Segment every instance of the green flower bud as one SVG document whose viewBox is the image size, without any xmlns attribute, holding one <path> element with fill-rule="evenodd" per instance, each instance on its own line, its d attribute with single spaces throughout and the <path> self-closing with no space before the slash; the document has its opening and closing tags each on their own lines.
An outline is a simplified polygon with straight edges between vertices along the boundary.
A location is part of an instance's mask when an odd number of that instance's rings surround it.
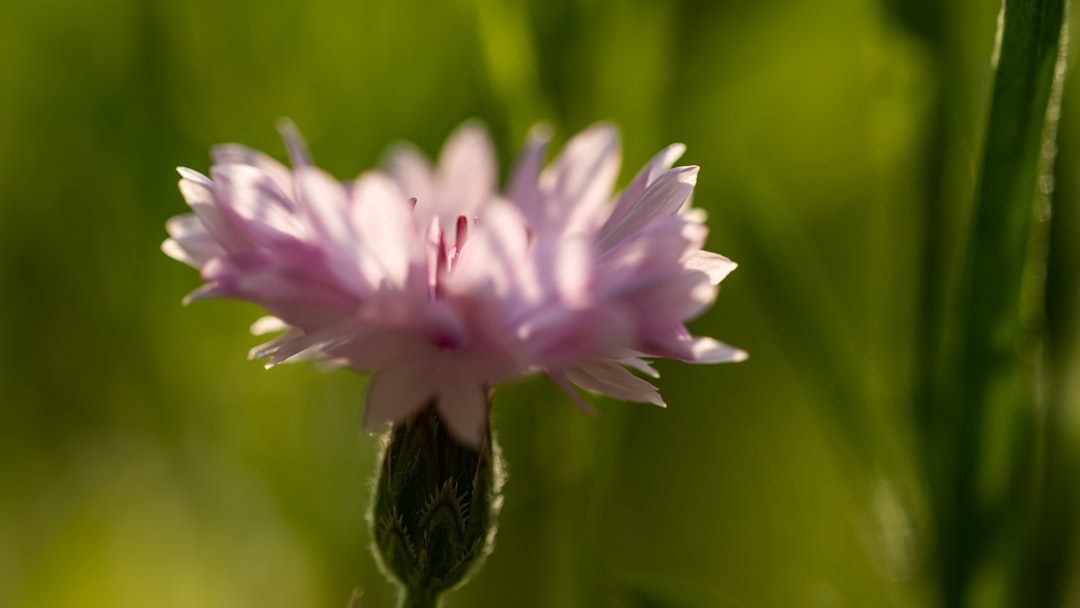
<svg viewBox="0 0 1080 608">
<path fill-rule="evenodd" d="M 436 607 L 441 594 L 460 585 L 475 571 L 491 548 L 496 529 L 496 518 L 501 502 L 499 494 L 501 476 L 497 449 L 494 445 L 489 427 L 479 451 L 458 443 L 447 431 L 437 414 L 433 403 L 394 427 L 384 448 L 370 519 L 376 553 L 386 573 L 402 585 L 404 607 Z"/>
</svg>

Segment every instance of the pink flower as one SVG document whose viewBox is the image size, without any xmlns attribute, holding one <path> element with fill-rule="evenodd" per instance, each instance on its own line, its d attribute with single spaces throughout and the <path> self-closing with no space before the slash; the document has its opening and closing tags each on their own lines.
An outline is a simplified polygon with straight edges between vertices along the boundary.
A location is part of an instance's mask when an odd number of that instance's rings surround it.
<svg viewBox="0 0 1080 608">
<path fill-rule="evenodd" d="M 386 170 L 365 173 L 343 184 L 314 166 L 292 125 L 282 127 L 293 170 L 256 151 L 232 144 L 216 148 L 210 178 L 182 167 L 180 189 L 194 213 L 171 219 L 164 252 L 199 269 L 206 283 L 186 300 L 226 297 L 257 303 L 274 316 L 258 320 L 253 332 L 286 331 L 279 337 L 250 351 L 251 358 L 270 358 L 269 365 L 312 358 L 372 373 L 364 422 L 369 429 L 402 420 L 431 401 L 456 438 L 475 447 L 483 440 L 490 387 L 542 371 L 586 409 L 574 386 L 621 399 L 664 404 L 655 388 L 627 368 L 656 377 L 646 358 L 663 357 L 701 363 L 743 360 L 746 353 L 707 338 L 691 337 L 684 324 L 704 311 L 714 299 L 718 284 L 736 265 L 722 256 L 702 250 L 707 231 L 698 213 L 686 208 L 697 177 L 697 167 L 670 168 L 684 148 L 674 144 L 658 154 L 617 198 L 612 191 L 619 167 L 619 139 L 614 127 L 598 124 L 573 138 L 550 167 L 542 168 L 548 137 L 542 129 L 532 132 L 503 197 L 497 190 L 495 158 L 486 131 L 469 123 L 450 136 L 435 167 L 411 147 L 392 151 Z"/>
</svg>

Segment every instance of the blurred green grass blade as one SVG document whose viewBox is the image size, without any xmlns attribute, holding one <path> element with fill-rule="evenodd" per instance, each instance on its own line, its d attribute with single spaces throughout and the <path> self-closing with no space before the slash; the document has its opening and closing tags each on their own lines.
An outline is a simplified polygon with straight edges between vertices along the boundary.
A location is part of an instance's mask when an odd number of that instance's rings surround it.
<svg viewBox="0 0 1080 608">
<path fill-rule="evenodd" d="M 1040 374 L 1044 389 L 1040 439 L 1037 500 L 1026 514 L 1030 529 L 1025 538 L 1013 593 L 1014 603 L 1047 606 L 1066 606 L 1068 577 L 1077 567 L 1080 532 L 1075 514 L 1080 512 L 1080 488 L 1075 481 L 1080 478 L 1080 426 L 1078 418 L 1078 380 L 1073 370 L 1080 368 L 1080 283 L 1076 279 L 1076 270 L 1080 263 L 1080 193 L 1080 182 L 1076 170 L 1080 157 L 1075 138 L 1080 128 L 1080 116 L 1065 113 L 1061 122 L 1062 137 L 1055 168 L 1053 217 L 1050 224 L 1046 276 L 1043 366 Z M 1080 92 L 1073 83 L 1065 93 L 1066 99 Z"/>
<path fill-rule="evenodd" d="M 1059 52 L 1065 0 L 1010 0 L 1005 7 L 998 61 L 973 220 L 974 231 L 969 252 L 971 268 L 969 305 L 967 312 L 967 337 L 973 347 L 970 351 L 975 373 L 993 367 L 995 363 L 1009 365 L 1020 329 L 1018 325 L 1021 287 L 1026 263 L 1039 177 L 1048 170 L 1056 121 L 1047 121 L 1048 111 L 1058 79 Z M 1052 114 L 1056 117 L 1059 99 L 1055 99 Z M 1003 341 L 1001 334 L 1014 338 Z"/>
<path fill-rule="evenodd" d="M 1039 306 L 1029 306 L 1033 294 L 1029 277 L 1041 275 L 1045 257 L 1033 247 L 1033 218 L 1042 180 L 1051 162 L 1064 65 L 1061 52 L 1066 0 L 1007 0 L 1000 18 L 995 74 L 967 253 L 966 297 L 956 324 L 964 329 L 955 382 L 939 403 L 948 409 L 938 447 L 947 460 L 935 488 L 938 516 L 940 563 L 946 606 L 966 606 L 972 584 L 993 544 L 1010 533 L 1010 514 L 1015 514 L 1019 486 L 1028 478 L 1032 443 L 1033 370 L 1030 356 Z"/>
</svg>

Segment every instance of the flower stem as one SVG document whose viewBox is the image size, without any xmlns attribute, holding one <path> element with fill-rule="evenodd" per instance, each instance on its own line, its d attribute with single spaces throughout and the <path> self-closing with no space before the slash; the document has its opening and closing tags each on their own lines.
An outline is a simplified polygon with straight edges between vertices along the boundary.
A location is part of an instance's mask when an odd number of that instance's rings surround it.
<svg viewBox="0 0 1080 608">
<path fill-rule="evenodd" d="M 438 594 L 430 592 L 424 589 L 413 589 L 402 587 L 398 608 L 439 608 L 442 604 L 441 599 Z"/>
</svg>

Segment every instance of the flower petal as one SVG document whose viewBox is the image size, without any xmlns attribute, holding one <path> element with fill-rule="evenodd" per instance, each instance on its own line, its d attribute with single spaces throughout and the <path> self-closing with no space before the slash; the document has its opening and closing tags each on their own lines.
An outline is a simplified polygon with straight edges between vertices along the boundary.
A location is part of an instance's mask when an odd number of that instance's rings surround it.
<svg viewBox="0 0 1080 608">
<path fill-rule="evenodd" d="M 249 360 L 261 359 L 273 356 L 283 345 L 292 341 L 302 336 L 303 332 L 297 329 L 293 329 L 285 334 L 281 335 L 270 341 L 259 345 L 249 350 L 248 357 Z"/>
<path fill-rule="evenodd" d="M 470 378 L 455 373 L 447 379 L 439 391 L 436 406 L 438 413 L 453 437 L 459 441 L 475 449 L 479 449 L 483 444 L 488 424 L 488 405 L 485 388 Z"/>
<path fill-rule="evenodd" d="M 662 407 L 667 407 L 659 393 L 652 384 L 635 376 L 614 361 L 589 361 L 567 369 L 566 376 L 570 381 L 584 389 L 618 399 L 652 404 Z"/>
<path fill-rule="evenodd" d="M 166 224 L 166 228 L 171 237 L 162 243 L 162 251 L 174 258 L 196 268 L 200 268 L 213 258 L 225 254 L 224 250 L 207 230 L 199 217 L 191 213 L 171 218 Z"/>
<path fill-rule="evenodd" d="M 294 171 L 306 167 L 312 166 L 312 160 L 305 141 L 293 122 L 286 118 L 282 118 L 277 121 L 277 127 L 280 134 L 284 141 L 288 155 Z"/>
<path fill-rule="evenodd" d="M 507 192 L 509 198 L 522 212 L 533 226 L 542 226 L 547 221 L 547 212 L 544 199 L 540 192 L 538 183 L 551 137 L 551 129 L 545 125 L 539 125 L 530 130 L 525 145 L 512 172 Z"/>
<path fill-rule="evenodd" d="M 602 251 L 610 248 L 646 226 L 650 222 L 657 218 L 675 214 L 686 203 L 693 191 L 697 178 L 698 166 L 674 168 L 660 176 L 626 211 L 616 222 L 610 220 L 601 227 L 598 234 L 598 248 Z"/>
<path fill-rule="evenodd" d="M 632 206 L 641 196 L 645 192 L 646 188 L 654 183 L 658 177 L 671 168 L 674 162 L 680 158 L 685 151 L 685 145 L 676 143 L 670 145 L 654 156 L 639 172 L 620 196 L 619 200 L 606 223 L 617 225 L 625 216 Z"/>
<path fill-rule="evenodd" d="M 394 182 L 381 174 L 370 173 L 362 176 L 353 184 L 351 195 L 352 203 L 347 215 L 358 243 L 362 244 L 362 248 L 353 252 L 353 264 L 360 266 L 369 284 L 377 287 L 386 280 L 386 286 L 400 289 L 404 286 L 410 266 L 422 263 L 424 250 L 409 202 Z"/>
<path fill-rule="evenodd" d="M 406 197 L 417 199 L 419 206 L 419 201 L 423 201 L 424 206 L 430 205 L 434 195 L 434 169 L 426 157 L 410 144 L 400 143 L 392 147 L 386 156 L 384 163 L 389 174 L 397 183 Z M 426 223 L 431 217 L 424 217 Z"/>
<path fill-rule="evenodd" d="M 270 333 L 274 333 L 286 330 L 291 327 L 279 318 L 272 316 L 263 316 L 256 320 L 251 326 L 250 331 L 253 335 L 265 335 Z"/>
<path fill-rule="evenodd" d="M 660 376 L 659 372 L 643 359 L 639 357 L 631 357 L 617 360 L 619 364 L 632 368 L 653 378 L 659 378 Z"/>
<path fill-rule="evenodd" d="M 692 363 L 702 363 L 706 364 L 745 361 L 749 355 L 744 351 L 707 337 L 695 338 L 691 348 L 693 355 Z"/>
<path fill-rule="evenodd" d="M 364 427 L 370 431 L 377 431 L 384 423 L 401 421 L 419 409 L 436 395 L 436 388 L 428 382 L 431 375 L 431 357 L 420 357 L 414 360 L 401 360 L 385 367 L 376 373 L 369 384 L 363 420 Z"/>
<path fill-rule="evenodd" d="M 599 223 L 601 214 L 609 202 L 621 162 L 620 140 L 618 131 L 613 125 L 602 123 L 593 126 L 572 138 L 564 148 L 552 168 L 553 190 L 552 195 L 555 208 L 550 211 L 554 214 L 556 230 L 562 233 L 593 229 Z"/>
<path fill-rule="evenodd" d="M 218 207 L 224 211 L 234 230 L 242 235 L 244 242 L 252 246 L 268 246 L 282 240 L 303 238 L 303 228 L 295 215 L 295 205 L 278 187 L 269 176 L 254 167 L 237 164 L 215 166 L 211 172 L 214 179 L 213 193 Z"/>
<path fill-rule="evenodd" d="M 456 220 L 457 216 L 474 217 L 482 206 L 494 195 L 497 176 L 496 159 L 492 144 L 486 130 L 477 123 L 469 122 L 456 130 L 448 139 L 440 153 L 437 171 L 439 188 L 436 214 L 443 220 Z M 418 200 L 419 205 L 424 203 Z"/>
<path fill-rule="evenodd" d="M 294 190 L 291 172 L 279 162 L 263 153 L 238 144 L 225 144 L 213 147 L 212 154 L 215 164 L 222 165 L 236 164 L 250 166 L 268 178 L 287 203 L 290 210 L 295 208 L 291 200 Z"/>
<path fill-rule="evenodd" d="M 683 262 L 686 268 L 690 269 L 699 270 L 707 274 L 711 283 L 715 285 L 719 284 L 727 275 L 737 268 L 737 264 L 726 257 L 716 253 L 700 250 L 696 250 L 691 252 L 684 258 Z"/>
<path fill-rule="evenodd" d="M 220 207 L 215 195 L 213 182 L 201 174 L 181 167 L 177 171 L 183 176 L 178 185 L 181 193 L 185 200 L 210 234 L 226 249 L 241 249 L 247 246 L 246 240 L 235 230 Z"/>
</svg>

